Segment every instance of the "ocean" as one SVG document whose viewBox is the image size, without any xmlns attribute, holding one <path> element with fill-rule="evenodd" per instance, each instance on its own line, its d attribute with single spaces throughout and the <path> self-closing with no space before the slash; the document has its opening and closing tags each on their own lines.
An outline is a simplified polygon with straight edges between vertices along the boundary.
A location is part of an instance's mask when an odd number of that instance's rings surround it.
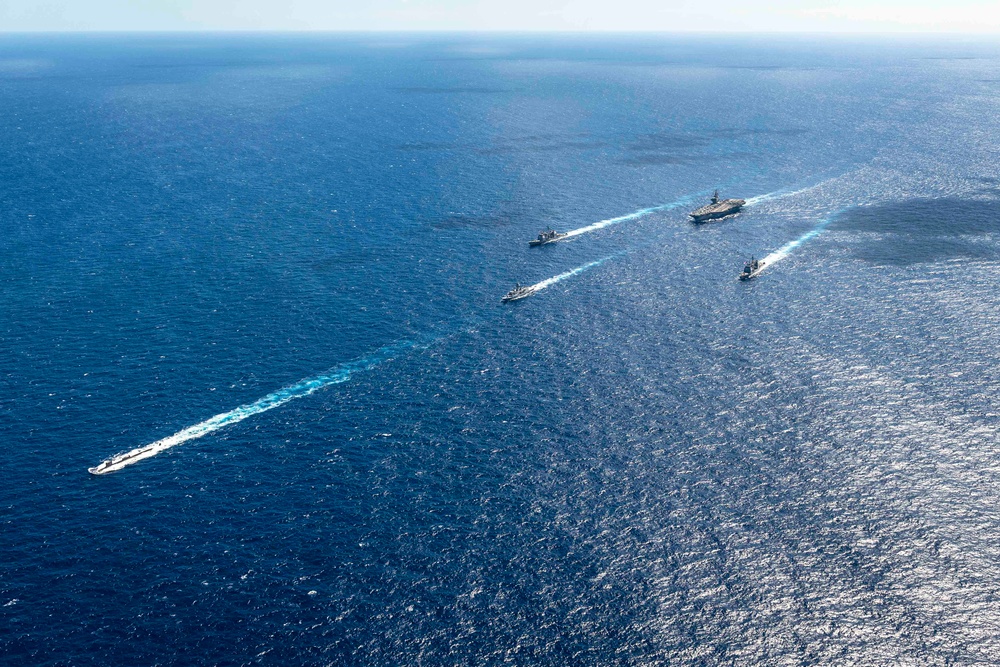
<svg viewBox="0 0 1000 667">
<path fill-rule="evenodd" d="M 1000 42 L 965 38 L 663 35 L 5 35 L 0 46 L 0 663 L 14 665 L 979 665 L 1000 663 L 1000 379 L 995 372 L 1000 346 L 1000 161 Z M 748 200 L 738 216 L 696 226 L 687 218 L 715 192 Z M 156 443 L 155 454 L 102 476 L 87 471 L 112 455 Z M 736 278 L 749 257 L 766 258 L 765 272 L 745 283 Z M 531 249 L 527 242 L 548 227 L 571 236 Z M 529 299 L 500 304 L 515 283 L 537 287 Z"/>
</svg>

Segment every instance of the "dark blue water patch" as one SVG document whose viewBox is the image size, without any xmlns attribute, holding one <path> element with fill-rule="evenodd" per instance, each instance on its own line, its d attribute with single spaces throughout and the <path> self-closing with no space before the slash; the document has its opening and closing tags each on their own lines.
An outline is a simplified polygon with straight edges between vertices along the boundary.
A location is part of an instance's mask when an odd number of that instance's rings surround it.
<svg viewBox="0 0 1000 667">
<path fill-rule="evenodd" d="M 857 242 L 852 245 L 852 250 L 859 258 L 878 264 L 906 265 L 932 262 L 956 258 L 991 260 L 1000 257 L 992 236 L 1000 232 L 1000 199 L 978 197 L 962 199 L 961 198 L 916 199 L 849 209 L 841 214 L 832 225 L 838 229 L 879 235 L 877 239 Z"/>
<path fill-rule="evenodd" d="M 652 133 L 637 137 L 625 144 L 629 150 L 636 151 L 671 150 L 705 147 L 711 143 L 711 137 L 676 133 L 672 134 L 662 133 Z"/>
<path fill-rule="evenodd" d="M 529 135 L 496 139 L 488 146 L 467 145 L 456 142 L 410 142 L 398 145 L 396 149 L 402 151 L 453 151 L 463 149 L 471 150 L 483 155 L 511 153 L 549 152 L 567 150 L 604 148 L 609 145 L 609 140 L 595 137 L 589 133 L 574 133 L 566 134 L 555 133 L 548 135 Z"/>
<path fill-rule="evenodd" d="M 896 265 L 905 265 L 929 263 L 958 258 L 995 261 L 1000 258 L 1000 251 L 994 243 L 981 243 L 974 241 L 943 237 L 905 238 L 893 237 L 876 243 L 868 244 L 854 251 L 856 257 L 875 264 Z"/>
<path fill-rule="evenodd" d="M 463 87 L 440 87 L 424 86 L 422 87 L 411 87 L 399 88 L 398 90 L 405 93 L 436 95 L 467 94 L 495 94 L 511 92 L 505 89 L 467 86 Z"/>
<path fill-rule="evenodd" d="M 489 155 L 507 153 L 519 153 L 573 151 L 578 151 L 603 148 L 609 145 L 606 140 L 595 137 L 588 133 L 578 133 L 566 134 L 555 133 L 551 134 L 537 134 L 511 138 L 500 141 L 494 141 L 492 145 L 475 149 L 479 154 Z"/>
<path fill-rule="evenodd" d="M 756 148 L 760 140 L 779 138 L 791 139 L 810 133 L 809 129 L 794 127 L 748 128 L 711 128 L 699 133 L 686 132 L 656 132 L 628 138 L 617 143 L 624 154 L 621 163 L 635 165 L 678 165 L 693 164 L 713 160 L 733 160 L 752 157 L 753 153 L 748 150 L 733 150 L 734 147 Z"/>
<path fill-rule="evenodd" d="M 724 161 L 738 160 L 752 158 L 754 154 L 747 152 L 731 152 L 727 153 L 701 153 L 679 154 L 647 153 L 637 153 L 621 159 L 622 164 L 638 166 L 655 165 L 690 165 L 719 160 Z"/>
<path fill-rule="evenodd" d="M 431 142 L 410 142 L 396 146 L 396 149 L 402 151 L 443 151 L 454 150 L 463 146 L 459 143 L 455 142 Z"/>
<path fill-rule="evenodd" d="M 736 138 L 751 137 L 761 135 L 774 135 L 792 137 L 808 134 L 812 131 L 806 128 L 798 127 L 778 128 L 772 127 L 770 128 L 721 128 L 709 131 L 709 136 L 724 138 Z"/>
</svg>

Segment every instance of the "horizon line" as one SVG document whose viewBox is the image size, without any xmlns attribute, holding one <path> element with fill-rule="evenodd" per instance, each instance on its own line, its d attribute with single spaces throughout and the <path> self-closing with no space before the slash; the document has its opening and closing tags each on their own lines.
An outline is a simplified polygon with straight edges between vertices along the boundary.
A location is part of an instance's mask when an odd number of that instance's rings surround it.
<svg viewBox="0 0 1000 667">
<path fill-rule="evenodd" d="M 316 29 L 306 28 L 196 28 L 174 29 L 135 28 L 119 29 L 103 29 L 0 30 L 0 36 L 27 35 L 117 35 L 140 34 L 180 35 L 203 34 L 229 34 L 314 35 L 431 35 L 436 34 L 467 35 L 683 35 L 808 36 L 881 36 L 885 37 L 904 36 L 961 37 L 991 38 L 1000 41 L 1000 32 L 994 31 L 971 32 L 967 31 L 893 29 L 889 30 L 736 30 L 729 29 L 669 30 L 642 29 L 622 30 L 542 29 L 415 28 L 411 29 L 377 28 Z"/>
</svg>

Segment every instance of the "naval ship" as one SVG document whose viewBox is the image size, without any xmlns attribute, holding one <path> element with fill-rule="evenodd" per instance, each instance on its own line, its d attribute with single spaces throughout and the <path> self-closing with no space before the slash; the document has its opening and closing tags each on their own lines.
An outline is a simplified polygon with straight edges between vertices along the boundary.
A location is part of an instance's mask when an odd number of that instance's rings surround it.
<svg viewBox="0 0 1000 667">
<path fill-rule="evenodd" d="M 525 298 L 531 295 L 536 291 L 534 287 L 530 286 L 521 286 L 518 282 L 514 288 L 502 297 L 501 301 L 505 303 L 514 301 Z"/>
<path fill-rule="evenodd" d="M 739 280 L 744 281 L 749 280 L 757 276 L 766 267 L 763 261 L 752 257 L 745 265 L 742 272 L 739 276 Z"/>
<path fill-rule="evenodd" d="M 529 241 L 529 246 L 538 246 L 554 242 L 566 237 L 568 234 L 555 231 L 550 228 L 538 234 L 537 238 Z"/>
<path fill-rule="evenodd" d="M 725 217 L 737 213 L 745 205 L 746 201 L 742 199 L 732 199 L 720 200 L 718 191 L 716 190 L 711 200 L 711 203 L 697 209 L 689 214 L 693 221 L 697 223 Z"/>
<path fill-rule="evenodd" d="M 100 475 L 119 470 L 124 467 L 130 462 L 139 459 L 149 458 L 157 447 L 153 444 L 116 455 L 103 461 L 95 467 L 88 468 L 88 472 L 94 475 Z"/>
</svg>

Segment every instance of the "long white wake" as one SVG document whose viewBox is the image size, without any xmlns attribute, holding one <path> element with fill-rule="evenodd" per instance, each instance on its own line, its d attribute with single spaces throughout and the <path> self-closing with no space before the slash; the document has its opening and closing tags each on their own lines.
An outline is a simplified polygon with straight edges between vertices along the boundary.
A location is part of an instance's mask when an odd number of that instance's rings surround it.
<svg viewBox="0 0 1000 667">
<path fill-rule="evenodd" d="M 598 266 L 621 253 L 617 253 L 588 263 L 534 284 L 529 288 L 536 292 L 542 290 L 552 285 L 579 274 L 591 268 Z"/>
<path fill-rule="evenodd" d="M 221 413 L 160 440 L 114 456 L 89 470 L 93 474 L 104 474 L 117 471 L 191 440 L 197 439 L 220 429 L 333 385 L 345 382 L 357 371 L 368 370 L 401 352 L 419 346 L 417 342 L 405 341 L 381 348 L 369 356 L 343 364 L 322 374 L 299 382 L 229 411 Z M 690 204 L 695 195 L 691 195 L 667 204 L 650 207 L 621 216 L 605 220 L 568 232 L 567 236 L 571 237 L 620 223 L 641 218 L 654 212 L 670 210 Z M 821 233 L 833 218 L 833 214 L 808 233 L 762 259 L 763 265 L 770 265 L 786 257 L 798 246 Z M 586 271 L 622 254 L 617 253 L 588 263 L 534 284 L 530 287 L 533 293 Z M 772 193 L 747 200 L 748 204 L 800 192 Z"/>
<path fill-rule="evenodd" d="M 580 266 L 521 289 L 526 290 L 526 294 L 518 298 L 524 298 L 532 295 L 557 283 L 579 274 L 591 268 L 598 266 L 606 261 L 622 254 L 622 251 Z"/>
<path fill-rule="evenodd" d="M 838 210 L 825 218 L 816 226 L 798 238 L 787 243 L 777 250 L 769 254 L 760 260 L 761 266 L 761 271 L 770 266 L 786 258 L 798 247 L 821 234 L 832 222 L 840 211 Z"/>
<path fill-rule="evenodd" d="M 669 203 L 646 208 L 624 215 L 604 220 L 573 230 L 566 232 L 566 238 L 570 238 L 624 222 L 635 220 L 642 218 L 656 212 L 671 210 L 690 205 L 696 195 L 690 195 Z"/>
<path fill-rule="evenodd" d="M 255 401 L 217 415 L 155 442 L 112 457 L 89 471 L 94 474 L 105 474 L 119 470 L 181 444 L 199 438 L 225 427 L 333 385 L 345 382 L 356 372 L 370 369 L 390 359 L 399 353 L 422 345 L 415 342 L 405 341 L 383 347 L 367 357 L 342 364 L 320 375 L 302 380 L 292 385 L 269 394 Z"/>
<path fill-rule="evenodd" d="M 409 349 L 426 346 L 418 342 L 404 341 L 381 348 L 369 356 L 340 365 L 320 375 L 302 380 L 292 385 L 269 394 L 255 401 L 217 415 L 157 441 L 115 456 L 88 470 L 94 474 L 105 474 L 117 471 L 189 441 L 200 438 L 222 428 L 285 404 L 295 399 L 304 397 L 331 386 L 348 381 L 354 373 L 370 369 Z M 534 293 L 599 265 L 618 255 L 610 255 L 575 268 L 530 286 Z"/>
<path fill-rule="evenodd" d="M 826 181 L 793 190 L 784 189 L 751 197 L 746 200 L 746 206 L 751 206 L 772 200 L 781 199 L 794 196 L 805 193 L 818 188 Z"/>
<path fill-rule="evenodd" d="M 637 211 L 620 216 L 599 221 L 586 226 L 566 232 L 565 238 L 570 238 L 611 226 L 645 217 L 653 213 L 672 210 L 683 207 L 689 206 L 699 197 L 706 195 L 707 191 L 688 195 L 669 203 L 641 209 Z M 750 206 L 775 199 L 779 199 L 800 194 L 819 187 L 819 183 L 795 190 L 781 190 L 752 197 L 746 200 L 746 205 Z"/>
</svg>

